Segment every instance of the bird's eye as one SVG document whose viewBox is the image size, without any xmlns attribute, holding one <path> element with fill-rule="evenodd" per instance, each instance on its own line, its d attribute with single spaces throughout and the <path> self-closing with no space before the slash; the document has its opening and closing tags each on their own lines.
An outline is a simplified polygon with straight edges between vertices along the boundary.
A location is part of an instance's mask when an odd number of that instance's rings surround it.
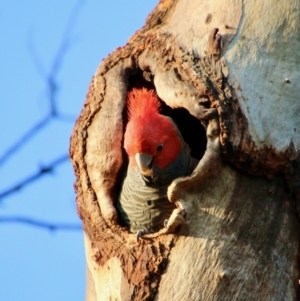
<svg viewBox="0 0 300 301">
<path fill-rule="evenodd" d="M 157 147 L 157 151 L 161 151 L 163 147 L 163 144 L 159 144 Z"/>
</svg>

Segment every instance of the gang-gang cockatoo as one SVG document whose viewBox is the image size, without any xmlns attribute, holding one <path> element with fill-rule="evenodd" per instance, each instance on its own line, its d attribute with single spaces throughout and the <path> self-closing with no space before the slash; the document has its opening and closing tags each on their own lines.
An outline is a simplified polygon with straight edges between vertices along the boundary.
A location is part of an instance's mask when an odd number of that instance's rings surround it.
<svg viewBox="0 0 300 301">
<path fill-rule="evenodd" d="M 124 147 L 129 158 L 129 163 L 127 171 L 116 206 L 118 211 L 120 223 L 129 228 L 131 232 L 136 232 L 138 237 L 147 233 L 156 232 L 163 228 L 172 212 L 176 206 L 167 199 L 167 189 L 171 182 L 176 178 L 190 175 L 196 166 L 198 162 L 190 156 L 190 148 L 184 141 L 176 125 L 172 119 L 159 113 L 160 105 L 158 98 L 154 90 L 143 89 L 134 89 L 128 93 L 128 98 L 127 102 L 129 118 L 124 137 Z"/>
</svg>

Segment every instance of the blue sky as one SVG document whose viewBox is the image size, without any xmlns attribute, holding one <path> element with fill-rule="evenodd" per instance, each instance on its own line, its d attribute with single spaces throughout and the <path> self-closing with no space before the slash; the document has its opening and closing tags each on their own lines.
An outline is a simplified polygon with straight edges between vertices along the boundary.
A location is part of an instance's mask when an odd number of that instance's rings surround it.
<svg viewBox="0 0 300 301">
<path fill-rule="evenodd" d="M 18 223 L 3 222 L 3 218 L 19 216 L 32 218 L 51 223 L 60 223 L 81 224 L 76 213 L 75 196 L 73 189 L 74 176 L 70 163 L 65 161 L 52 173 L 14 193 L 0 200 L 0 300 L 12 301 L 27 300 L 33 301 L 84 300 L 85 292 L 85 264 L 82 231 L 51 231 Z M 128 38 L 143 25 L 147 16 L 157 3 L 157 0 L 137 1 L 106 1 L 87 0 L 79 2 L 78 15 L 69 32 L 69 47 L 62 58 L 60 67 L 54 77 L 58 88 L 55 100 L 58 112 L 67 118 L 52 120 L 15 153 L 0 163 L 0 194 L 7 189 L 36 172 L 41 167 L 67 153 L 70 136 L 74 122 L 82 107 L 90 80 L 101 60 L 116 48 L 125 44 Z M 7 1 L 1 0 L 0 5 L 0 77 L 1 81 L 0 98 L 0 157 L 32 127 L 49 113 L 49 92 L 47 88 L 47 78 L 52 67 L 71 13 L 78 1 L 68 0 L 63 1 L 29 0 L 20 1 L 14 0 Z"/>
</svg>

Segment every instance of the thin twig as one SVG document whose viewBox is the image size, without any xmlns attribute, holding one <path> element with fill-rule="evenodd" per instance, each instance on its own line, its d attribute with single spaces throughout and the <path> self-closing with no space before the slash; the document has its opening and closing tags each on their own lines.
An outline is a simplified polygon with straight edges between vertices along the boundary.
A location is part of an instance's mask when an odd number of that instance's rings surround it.
<svg viewBox="0 0 300 301">
<path fill-rule="evenodd" d="M 57 97 L 57 93 L 59 85 L 57 81 L 57 75 L 61 68 L 63 60 L 66 54 L 70 44 L 70 36 L 80 12 L 80 8 L 81 8 L 85 1 L 86 0 L 78 0 L 74 6 L 68 20 L 64 31 L 62 37 L 60 44 L 56 53 L 52 64 L 49 71 L 46 75 L 45 69 L 42 64 L 37 55 L 33 44 L 30 39 L 28 44 L 29 50 L 36 68 L 41 77 L 46 80 L 48 95 L 49 107 L 49 111 L 46 117 L 39 121 L 22 136 L 17 142 L 7 149 L 4 153 L 0 158 L 0 166 L 11 156 L 17 151 L 23 147 L 29 140 L 46 126 L 53 118 L 58 117 L 62 120 L 68 121 L 63 116 L 65 115 L 59 114 L 56 103 Z"/>
<path fill-rule="evenodd" d="M 2 156 L 0 156 L 0 166 L 25 145 L 39 132 L 54 119 L 69 122 L 74 122 L 74 118 L 66 114 L 62 114 L 58 111 L 57 104 L 57 96 L 59 85 L 57 78 L 58 74 L 61 69 L 66 54 L 70 46 L 70 36 L 80 12 L 82 6 L 86 0 L 78 0 L 74 6 L 72 11 L 69 17 L 58 48 L 48 72 L 47 72 L 37 54 L 33 43 L 28 44 L 30 53 L 38 73 L 45 80 L 47 92 L 48 112 L 45 118 L 38 122 L 23 134 L 19 140 L 6 150 Z M 37 172 L 30 175 L 26 178 L 8 189 L 0 193 L 0 201 L 10 195 L 17 192 L 26 186 L 38 180 L 42 177 L 54 171 L 56 167 L 63 163 L 68 161 L 68 155 L 63 155 L 47 165 L 41 166 Z M 81 225 L 77 224 L 57 223 L 50 223 L 26 217 L 16 216 L 1 216 L 0 221 L 2 223 L 21 223 L 31 226 L 43 228 L 51 231 L 60 230 L 68 230 L 70 231 L 82 229 Z"/>
<path fill-rule="evenodd" d="M 17 142 L 8 149 L 6 151 L 0 158 L 0 166 L 12 155 L 17 151 L 26 143 L 36 134 L 50 122 L 52 118 L 51 116 L 48 116 L 46 117 L 37 123 L 26 132 Z"/>
<path fill-rule="evenodd" d="M 58 158 L 49 164 L 44 166 L 41 166 L 39 170 L 35 173 L 29 176 L 15 185 L 0 193 L 0 200 L 10 195 L 11 194 L 21 190 L 23 188 L 29 184 L 50 173 L 54 171 L 57 166 L 63 163 L 68 161 L 68 156 L 67 154 Z"/>
<path fill-rule="evenodd" d="M 44 222 L 44 221 L 31 218 L 19 216 L 0 216 L 0 223 L 19 223 L 27 225 L 42 228 L 51 231 L 61 230 L 70 231 L 75 231 L 82 230 L 82 226 L 79 224 L 58 223 L 52 223 Z"/>
<path fill-rule="evenodd" d="M 65 114 L 60 114 L 62 113 L 58 114 L 56 117 L 56 121 L 57 120 L 64 122 L 69 122 L 74 124 L 76 119 L 76 117 L 71 115 Z"/>
<path fill-rule="evenodd" d="M 64 57 L 69 49 L 70 44 L 70 38 L 72 30 L 73 29 L 80 12 L 81 7 L 84 3 L 84 0 L 78 0 L 74 6 L 70 15 L 63 34 L 62 37 L 61 42 L 59 46 L 55 56 L 49 73 L 46 79 L 48 84 L 50 108 L 51 113 L 55 116 L 58 114 L 56 103 L 56 94 L 58 90 L 58 85 L 56 77 L 57 77 L 57 74 L 61 68 Z"/>
<path fill-rule="evenodd" d="M 70 44 L 70 35 L 74 26 L 75 25 L 80 12 L 80 10 L 85 1 L 86 0 L 81 0 L 77 1 L 73 8 L 66 25 L 64 32 L 62 36 L 61 42 L 56 53 L 51 69 L 49 73 L 50 77 L 52 77 L 57 74 L 57 73 L 60 69 L 61 68 L 62 60 L 67 51 Z"/>
</svg>

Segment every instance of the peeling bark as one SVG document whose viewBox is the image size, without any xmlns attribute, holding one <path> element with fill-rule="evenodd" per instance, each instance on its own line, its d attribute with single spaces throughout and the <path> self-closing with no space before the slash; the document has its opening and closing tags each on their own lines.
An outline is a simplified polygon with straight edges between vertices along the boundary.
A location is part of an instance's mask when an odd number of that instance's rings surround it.
<svg viewBox="0 0 300 301">
<path fill-rule="evenodd" d="M 75 126 L 71 139 L 70 156 L 75 170 L 78 213 L 83 222 L 87 263 L 87 300 L 296 300 L 298 285 L 298 258 L 299 224 L 296 214 L 296 200 L 300 198 L 300 150 L 299 122 L 300 104 L 295 101 L 300 93 L 298 83 L 300 76 L 295 64 L 299 59 L 299 27 L 300 5 L 295 1 L 258 4 L 254 1 L 243 2 L 234 0 L 220 1 L 165 0 L 160 2 L 147 19 L 145 26 L 134 34 L 125 46 L 116 50 L 102 61 L 91 83 L 85 104 Z M 137 242 L 135 236 L 126 229 L 119 226 L 114 201 L 117 197 L 127 160 L 122 147 L 123 135 L 126 122 L 126 97 L 128 89 L 142 85 L 153 87 L 162 101 L 171 108 L 184 108 L 202 123 L 206 131 L 206 138 L 199 132 L 199 140 L 206 145 L 206 150 L 191 177 L 176 179 L 168 188 L 168 198 L 177 206 L 164 229 Z M 287 74 L 280 78 L 280 69 Z"/>
</svg>

